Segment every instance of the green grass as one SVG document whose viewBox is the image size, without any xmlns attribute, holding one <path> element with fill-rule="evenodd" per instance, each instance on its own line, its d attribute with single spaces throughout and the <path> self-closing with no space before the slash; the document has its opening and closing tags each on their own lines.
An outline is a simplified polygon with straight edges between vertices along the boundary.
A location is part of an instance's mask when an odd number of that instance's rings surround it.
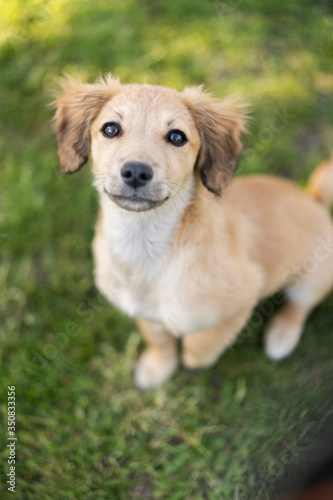
<svg viewBox="0 0 333 500">
<path fill-rule="evenodd" d="M 326 426 L 331 414 L 333 296 L 328 297 L 311 316 L 299 349 L 281 364 L 267 361 L 262 350 L 263 323 L 246 329 L 239 341 L 213 368 L 200 372 L 180 371 L 164 388 L 143 393 L 133 387 L 132 366 L 143 346 L 135 324 L 109 305 L 98 293 L 93 284 L 91 246 L 98 203 L 88 167 L 74 177 L 60 176 L 47 93 L 57 77 L 66 72 L 90 80 L 109 70 L 125 82 L 138 81 L 174 86 L 205 84 L 217 97 L 240 91 L 254 104 L 251 132 L 246 141 L 238 175 L 255 171 L 285 175 L 303 184 L 316 163 L 331 153 L 333 102 L 333 14 L 331 1 L 245 0 L 176 2 L 124 0 L 117 2 L 74 0 L 0 1 L 0 31 L 1 186 L 0 229 L 1 258 L 0 267 L 1 381 L 0 402 L 1 430 L 1 498 L 39 499 L 148 499 L 243 500 L 268 498 L 275 484 L 315 447 L 317 434 Z M 7 457 L 6 425 L 7 385 L 16 385 L 17 435 L 17 483 L 15 495 L 6 491 Z"/>
</svg>

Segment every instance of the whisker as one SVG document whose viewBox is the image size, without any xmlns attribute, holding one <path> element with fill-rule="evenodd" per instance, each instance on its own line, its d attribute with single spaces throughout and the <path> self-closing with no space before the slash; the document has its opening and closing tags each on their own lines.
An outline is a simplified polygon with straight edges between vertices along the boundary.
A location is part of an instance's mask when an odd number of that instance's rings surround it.
<svg viewBox="0 0 333 500">
<path fill-rule="evenodd" d="M 166 178 L 166 180 L 168 184 L 173 190 L 177 191 L 177 192 L 179 196 L 178 190 L 182 190 L 188 192 L 188 193 L 192 193 L 192 189 L 186 186 L 182 186 L 177 183 L 174 179 Z M 194 196 L 194 198 L 197 198 L 203 203 L 211 209 L 216 212 L 216 207 L 214 207 L 209 199 L 205 198 L 197 193 Z M 187 204 L 188 206 L 193 200 Z"/>
<path fill-rule="evenodd" d="M 179 192 L 173 187 L 170 184 L 169 186 L 181 200 L 184 204 L 185 208 L 186 207 L 190 205 L 190 202 L 186 202 L 181 196 Z M 176 205 L 174 199 L 174 197 L 172 197 L 172 198 L 174 202 L 175 206 L 176 208 Z"/>
<path fill-rule="evenodd" d="M 104 181 L 99 181 L 97 184 L 95 181 L 94 186 L 94 187 L 98 189 L 100 187 L 104 184 Z"/>
<path fill-rule="evenodd" d="M 176 204 L 174 197 L 172 197 L 172 200 L 174 204 L 176 212 L 179 211 L 179 210 Z M 177 191 L 176 194 L 178 194 Z M 171 189 L 173 189 L 172 187 Z"/>
</svg>

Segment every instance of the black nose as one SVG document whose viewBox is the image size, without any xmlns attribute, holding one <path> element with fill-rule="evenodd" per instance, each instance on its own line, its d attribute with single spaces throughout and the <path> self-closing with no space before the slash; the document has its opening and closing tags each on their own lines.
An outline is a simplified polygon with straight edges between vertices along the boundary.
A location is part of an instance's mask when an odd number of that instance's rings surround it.
<svg viewBox="0 0 333 500">
<path fill-rule="evenodd" d="M 124 182 L 135 189 L 146 185 L 150 182 L 153 176 L 153 172 L 152 168 L 148 165 L 143 163 L 137 162 L 128 162 L 124 164 L 121 170 L 121 175 L 124 180 Z"/>
</svg>

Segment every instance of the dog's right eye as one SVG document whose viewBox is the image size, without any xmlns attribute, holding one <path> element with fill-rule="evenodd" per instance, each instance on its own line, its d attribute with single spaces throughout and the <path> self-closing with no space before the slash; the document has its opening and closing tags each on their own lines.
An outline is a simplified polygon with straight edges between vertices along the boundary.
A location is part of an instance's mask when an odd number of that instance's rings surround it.
<svg viewBox="0 0 333 500">
<path fill-rule="evenodd" d="M 118 123 L 110 122 L 112 123 L 108 123 L 104 124 L 101 130 L 102 133 L 105 137 L 110 138 L 116 137 L 120 135 L 121 134 L 121 130 L 120 125 L 116 124 Z"/>
</svg>

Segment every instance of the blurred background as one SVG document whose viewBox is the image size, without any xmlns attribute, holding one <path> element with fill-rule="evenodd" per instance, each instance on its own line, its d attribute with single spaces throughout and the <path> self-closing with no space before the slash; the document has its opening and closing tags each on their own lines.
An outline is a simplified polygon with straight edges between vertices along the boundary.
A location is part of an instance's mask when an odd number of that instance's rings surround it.
<svg viewBox="0 0 333 500">
<path fill-rule="evenodd" d="M 0 481 L 6 496 L 7 453 L 6 444 L 7 410 L 7 386 L 16 385 L 17 431 L 16 498 L 22 499 L 248 499 L 273 498 L 275 485 L 282 482 L 288 471 L 313 452 L 317 437 L 328 422 L 332 407 L 332 295 L 313 312 L 298 350 L 282 363 L 273 363 L 265 359 L 262 347 L 262 332 L 278 300 L 262 304 L 237 344 L 212 369 L 192 373 L 181 368 L 173 380 L 158 390 L 142 393 L 133 387 L 132 366 L 143 346 L 135 323 L 114 309 L 98 293 L 93 283 L 91 247 L 97 211 L 97 197 L 91 185 L 89 165 L 75 176 L 64 177 L 60 173 L 49 105 L 57 78 L 67 73 L 91 81 L 108 71 L 126 83 L 135 82 L 171 86 L 180 90 L 185 86 L 204 84 L 217 98 L 239 92 L 252 103 L 252 121 L 237 175 L 256 172 L 284 175 L 303 185 L 315 165 L 333 153 L 333 6 L 331 0 L 254 0 L 201 1 L 123 0 L 119 2 L 76 0 L 0 0 L 0 150 L 1 154 L 0 199 L 0 339 L 1 361 L 0 414 L 1 418 Z"/>
</svg>

